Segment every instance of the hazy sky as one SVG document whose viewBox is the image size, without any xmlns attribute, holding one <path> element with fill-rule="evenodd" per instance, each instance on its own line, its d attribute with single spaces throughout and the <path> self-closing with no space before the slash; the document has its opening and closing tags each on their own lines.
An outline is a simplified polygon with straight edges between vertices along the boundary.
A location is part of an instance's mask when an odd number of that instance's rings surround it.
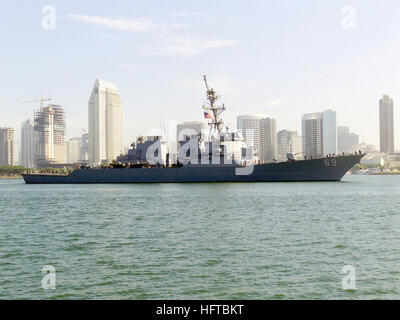
<svg viewBox="0 0 400 320">
<path fill-rule="evenodd" d="M 347 125 L 368 143 L 379 144 L 378 102 L 382 94 L 388 94 L 394 99 L 395 119 L 395 147 L 400 150 L 400 115 L 397 107 L 400 100 L 400 2 L 386 0 L 334 1 L 330 0 L 188 1 L 12 1 L 0 0 L 1 41 L 0 62 L 0 126 L 16 127 L 18 139 L 20 124 L 28 118 L 32 118 L 35 105 L 22 102 L 50 96 L 67 111 L 68 137 L 80 136 L 83 128 L 87 129 L 87 104 L 95 79 L 100 78 L 117 84 L 124 106 L 125 144 L 152 128 L 159 128 L 160 118 L 168 127 L 168 121 L 197 120 L 203 117 L 202 103 L 204 95 L 203 74 L 207 74 L 211 86 L 218 90 L 228 107 L 223 118 L 235 128 L 235 116 L 241 113 L 263 113 L 277 117 L 278 129 L 301 130 L 301 114 L 332 109 L 337 111 L 338 125 Z M 55 29 L 42 28 L 42 7 L 46 5 L 53 5 L 56 12 Z"/>
</svg>

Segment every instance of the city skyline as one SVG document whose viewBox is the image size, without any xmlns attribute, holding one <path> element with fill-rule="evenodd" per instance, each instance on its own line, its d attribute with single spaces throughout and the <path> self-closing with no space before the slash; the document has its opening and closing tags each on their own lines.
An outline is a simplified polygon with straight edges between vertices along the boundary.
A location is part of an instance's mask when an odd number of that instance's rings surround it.
<svg viewBox="0 0 400 320">
<path fill-rule="evenodd" d="M 158 128 L 158 121 L 195 121 L 202 116 L 201 104 L 204 91 L 201 81 L 201 74 L 208 74 L 211 85 L 219 91 L 229 107 L 224 117 L 227 123 L 234 128 L 237 115 L 250 108 L 254 113 L 268 114 L 280 120 L 277 129 L 302 131 L 298 120 L 302 114 L 330 107 L 338 112 L 338 124 L 351 127 L 367 143 L 379 146 L 379 113 L 376 109 L 376 99 L 387 93 L 396 101 L 400 100 L 399 70 L 396 63 L 400 48 L 395 32 L 388 34 L 384 32 L 387 28 L 396 30 L 398 23 L 395 10 L 389 10 L 399 5 L 394 1 L 389 1 L 374 10 L 366 4 L 354 4 L 356 22 L 353 27 L 344 25 L 343 4 L 337 0 L 325 5 L 305 0 L 301 5 L 286 1 L 278 3 L 260 3 L 249 6 L 235 1 L 218 4 L 218 9 L 208 13 L 205 4 L 171 2 L 168 7 L 151 4 L 124 2 L 114 8 L 54 1 L 57 17 L 55 30 L 42 29 L 41 5 L 28 2 L 21 8 L 2 10 L 1 18 L 10 28 L 0 31 L 4 39 L 5 48 L 1 65 L 4 76 L 0 81 L 4 90 L 3 103 L 10 111 L 0 110 L 0 125 L 16 128 L 32 114 L 32 108 L 22 102 L 44 96 L 57 98 L 55 102 L 64 106 L 69 119 L 67 130 L 69 138 L 78 136 L 82 128 L 87 128 L 87 120 L 82 115 L 93 78 L 105 78 L 117 84 L 125 107 L 125 145 L 129 145 L 139 134 L 145 134 L 148 128 Z M 394 116 L 394 133 L 398 136 L 400 125 L 395 109 Z M 269 27 L 279 21 L 287 21 L 281 28 L 277 30 Z M 395 139 L 395 150 L 400 150 L 400 139 Z M 42 45 L 42 51 L 30 50 L 38 44 Z M 16 131 L 16 142 L 20 144 L 20 133 Z M 31 37 L 26 39 L 26 30 L 31 31 Z M 17 40 L 21 47 L 10 46 Z M 162 35 L 161 40 L 156 37 L 157 32 Z M 256 27 L 263 32 L 254 32 Z"/>
<path fill-rule="evenodd" d="M 40 109 L 36 111 L 35 118 L 45 119 L 46 127 L 53 128 L 53 118 L 54 110 L 61 110 L 62 126 L 58 130 L 62 129 L 63 143 L 64 147 L 62 148 L 63 156 L 44 156 L 49 160 L 53 160 L 59 164 L 71 164 L 88 161 L 95 165 L 103 161 L 111 162 L 116 159 L 118 155 L 126 154 L 127 150 L 122 150 L 121 146 L 122 134 L 120 122 L 122 122 L 122 105 L 117 87 L 113 83 L 102 80 L 96 79 L 89 101 L 89 127 L 94 127 L 94 105 L 97 104 L 97 109 L 102 110 L 103 117 L 97 111 L 97 117 L 103 121 L 103 133 L 99 136 L 109 137 L 105 141 L 119 141 L 119 147 L 111 146 L 110 150 L 113 150 L 114 154 L 110 154 L 108 159 L 105 151 L 102 159 L 94 162 L 90 160 L 90 154 L 95 148 L 90 149 L 89 133 L 85 133 L 79 137 L 65 138 L 66 117 L 65 112 L 60 106 L 52 104 L 44 106 L 43 102 L 52 99 L 42 99 Z M 359 144 L 359 138 L 357 134 L 349 132 L 349 127 L 338 125 L 336 121 L 336 111 L 329 109 L 324 111 L 311 113 L 302 115 L 302 135 L 298 136 L 303 156 L 317 157 L 344 152 L 353 152 L 355 147 L 370 151 L 370 144 L 362 147 L 363 143 Z M 277 131 L 277 122 L 275 118 L 258 114 L 243 114 L 237 116 L 237 130 L 242 133 L 248 145 L 260 149 L 256 152 L 262 162 L 271 162 L 276 159 L 283 160 L 281 149 L 287 149 L 289 153 L 293 147 L 289 145 L 280 145 L 290 143 L 286 136 L 288 132 L 297 135 L 297 131 L 282 129 Z M 185 121 L 177 124 L 177 133 L 186 128 L 202 131 L 206 134 L 207 123 L 203 121 Z M 12 142 L 13 152 L 13 163 L 22 164 L 26 157 L 24 148 L 29 148 L 25 142 L 21 141 L 21 150 L 15 147 L 14 133 Z M 41 143 L 35 140 L 34 152 L 48 153 L 53 154 L 56 145 L 52 143 Z M 21 135 L 25 136 L 25 140 L 29 140 L 29 134 L 24 134 L 25 126 L 32 122 L 29 118 L 21 124 Z M 107 123 L 114 124 L 113 127 L 118 127 L 117 131 L 106 128 Z M 276 133 L 283 133 L 285 138 L 280 140 Z M 393 101 L 386 96 L 383 97 L 390 102 L 390 106 L 393 107 Z M 38 145 L 48 149 L 39 151 Z M 48 109 L 52 112 L 48 115 L 43 113 Z M 382 109 L 382 98 L 379 103 L 379 108 Z M 158 132 L 164 132 L 165 128 L 159 128 Z M 107 114 L 117 116 L 107 118 Z M 49 142 L 54 140 L 49 136 Z M 358 143 L 352 143 L 356 138 Z M 173 142 L 170 136 L 169 143 Z M 345 144 L 347 149 L 342 149 Z M 101 148 L 106 150 L 105 145 Z M 20 155 L 17 160 L 16 154 Z M 264 120 L 263 129 L 261 125 Z M 92 141 L 96 140 L 95 136 Z"/>
<path fill-rule="evenodd" d="M 43 154 L 42 158 L 60 164 L 71 164 L 88 161 L 94 165 L 115 160 L 118 156 L 127 153 L 127 149 L 122 147 L 122 134 L 123 110 L 117 87 L 113 83 L 102 80 L 96 79 L 88 105 L 89 116 L 88 123 L 90 131 L 94 132 L 94 127 L 98 128 L 98 137 L 92 137 L 83 129 L 85 133 L 79 137 L 66 139 L 66 129 L 65 112 L 61 106 L 49 103 L 46 107 L 43 102 L 51 100 L 42 98 L 40 109 L 35 111 L 35 135 L 39 135 L 37 127 L 49 127 L 45 131 L 47 140 L 42 143 L 37 138 L 29 137 L 29 125 L 33 122 L 29 119 L 24 121 L 21 125 L 21 148 L 15 147 L 14 133 L 12 139 L 12 163 L 17 165 L 27 162 L 26 149 L 32 148 L 28 145 L 35 139 L 34 152 Z M 298 137 L 301 143 L 302 155 L 308 157 L 317 157 L 344 152 L 353 152 L 353 148 L 360 148 L 364 150 L 370 150 L 371 145 L 359 144 L 359 138 L 357 134 L 349 132 L 349 127 L 338 125 L 336 119 L 336 111 L 329 109 L 322 112 L 316 112 L 302 115 L 302 135 Z M 260 160 L 267 163 L 279 159 L 281 162 L 284 156 L 281 150 L 286 149 L 290 152 L 293 147 L 286 136 L 288 132 L 297 135 L 296 131 L 284 129 L 277 131 L 277 122 L 275 118 L 258 114 L 244 114 L 236 116 L 237 130 L 242 133 L 244 138 L 249 146 L 255 147 Z M 385 108 L 384 117 L 380 116 L 380 122 L 385 121 L 393 122 L 393 100 L 385 95 L 379 101 L 379 110 L 382 115 L 382 108 L 391 107 L 389 114 Z M 186 121 L 177 124 L 177 133 L 186 128 L 205 131 L 207 124 L 203 121 Z M 101 142 L 99 137 L 103 137 L 102 149 L 103 156 L 95 161 L 90 159 L 94 149 L 93 142 L 97 142 L 99 148 Z M 60 130 L 62 141 L 63 146 L 60 150 L 60 142 L 54 143 L 54 138 Z M 285 137 L 280 140 L 276 133 L 283 133 Z M 159 132 L 165 133 L 165 128 L 161 127 Z M 59 124 L 55 123 L 57 118 L 62 121 Z M 61 110 L 60 116 L 53 116 Z M 38 155 L 36 155 L 35 162 L 37 166 Z M 170 137 L 167 143 L 173 142 Z M 23 140 L 31 140 L 28 144 Z M 111 141 L 113 145 L 108 146 Z M 394 153 L 391 151 L 383 153 Z"/>
<path fill-rule="evenodd" d="M 238 119 L 240 117 L 270 117 L 266 115 L 265 116 L 252 114 L 237 114 L 234 121 L 226 122 L 230 129 L 239 130 Z M 123 147 L 127 147 L 130 143 L 134 142 L 137 137 L 143 135 L 143 132 L 139 132 L 134 138 L 130 139 L 124 139 Z M 22 139 L 21 135 L 16 134 L 20 139 L 14 138 L 14 143 L 20 147 L 15 149 L 22 151 Z M 180 123 L 201 122 L 202 119 L 200 111 L 198 119 L 188 120 L 184 120 Z M 379 140 L 377 144 L 369 143 L 369 141 L 365 141 L 364 137 L 361 137 L 364 143 L 375 145 L 376 149 L 380 149 L 381 142 Z M 67 139 L 73 139 L 77 136 L 80 136 L 79 133 L 70 134 L 67 130 Z M 398 142 L 396 138 L 396 134 L 394 131 L 393 135 L 394 139 L 394 147 L 393 151 L 396 152 L 400 150 L 395 148 Z M 145 131 L 148 132 L 161 129 L 159 128 L 160 123 L 156 126 L 152 128 L 146 128 Z M 292 128 L 288 128 L 280 126 L 278 126 L 278 131 L 282 130 L 297 131 Z M 396 127 L 396 120 L 393 114 L 393 105 L 392 107 L 392 114 L 391 118 L 394 123 L 394 127 Z M 87 122 L 82 130 L 86 131 L 85 128 L 89 128 L 89 118 Z M 19 154 L 15 154 L 15 157 L 19 162 L 23 160 L 18 158 L 22 156 Z M 335 127 L 349 127 L 336 122 L 337 126 Z M 3 127 L 7 127 L 7 122 L 3 121 Z M 67 129 L 70 125 L 67 121 Z M 378 116 L 378 126 L 380 120 Z M 19 131 L 17 130 L 14 132 L 19 133 Z M 236 126 L 232 126 L 233 122 Z M 387 97 L 387 94 L 382 96 Z M 393 99 L 391 99 L 392 103 L 393 104 Z M 26 120 L 21 123 L 23 124 Z M 298 126 L 301 128 L 301 125 Z M 304 115 L 303 113 L 301 117 Z M 31 120 L 30 118 L 27 120 Z M 34 110 L 36 109 L 32 108 Z M 175 121 L 171 120 L 173 122 Z"/>
</svg>

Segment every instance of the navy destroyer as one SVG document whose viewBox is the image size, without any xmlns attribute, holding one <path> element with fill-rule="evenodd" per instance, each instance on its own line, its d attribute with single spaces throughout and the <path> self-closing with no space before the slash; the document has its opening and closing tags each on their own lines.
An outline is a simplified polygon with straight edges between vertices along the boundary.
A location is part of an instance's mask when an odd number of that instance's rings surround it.
<svg viewBox="0 0 400 320">
<path fill-rule="evenodd" d="M 68 174 L 24 174 L 23 178 L 27 184 L 85 184 L 108 183 L 159 183 L 238 182 L 284 182 L 307 181 L 339 181 L 366 154 L 359 152 L 346 155 L 330 155 L 325 157 L 296 159 L 293 154 L 287 153 L 287 161 L 279 162 L 275 160 L 269 163 L 263 163 L 259 161 L 253 147 L 248 147 L 243 136 L 240 132 L 229 132 L 228 127 L 223 131 L 223 121 L 220 114 L 226 110 L 225 104 L 217 105 L 218 96 L 214 90 L 208 86 L 206 76 L 204 80 L 207 92 L 207 103 L 203 104 L 204 116 L 209 122 L 209 130 L 208 134 L 190 131 L 180 134 L 179 147 L 176 153 L 170 152 L 168 143 L 161 136 L 139 137 L 127 154 L 108 164 L 96 167 L 80 166 Z"/>
</svg>

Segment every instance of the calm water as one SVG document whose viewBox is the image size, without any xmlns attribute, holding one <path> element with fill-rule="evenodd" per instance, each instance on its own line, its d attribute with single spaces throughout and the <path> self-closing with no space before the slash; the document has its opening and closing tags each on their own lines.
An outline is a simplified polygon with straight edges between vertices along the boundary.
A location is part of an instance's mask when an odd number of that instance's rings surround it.
<svg viewBox="0 0 400 320">
<path fill-rule="evenodd" d="M 400 299 L 400 176 L 347 176 L 339 183 L 192 184 L 33 186 L 24 184 L 22 180 L 0 180 L 0 299 L 250 299 Z M 345 264 L 356 267 L 357 290 L 347 291 L 342 289 L 342 268 Z M 45 290 L 41 288 L 42 276 L 41 270 L 44 265 L 53 265 L 56 270 L 56 290 Z"/>
</svg>

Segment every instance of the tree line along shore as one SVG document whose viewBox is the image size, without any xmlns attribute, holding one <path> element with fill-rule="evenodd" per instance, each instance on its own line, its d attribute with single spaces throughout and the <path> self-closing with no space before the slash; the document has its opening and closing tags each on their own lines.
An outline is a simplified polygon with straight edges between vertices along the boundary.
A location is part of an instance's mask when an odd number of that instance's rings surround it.
<svg viewBox="0 0 400 320">
<path fill-rule="evenodd" d="M 62 168 L 49 168 L 37 169 L 25 168 L 21 166 L 2 166 L 4 167 L 0 167 L 0 178 L 5 178 L 9 179 L 16 178 L 22 178 L 22 174 L 27 173 L 39 173 L 54 174 L 58 174 L 65 173 L 66 169 Z"/>
</svg>

